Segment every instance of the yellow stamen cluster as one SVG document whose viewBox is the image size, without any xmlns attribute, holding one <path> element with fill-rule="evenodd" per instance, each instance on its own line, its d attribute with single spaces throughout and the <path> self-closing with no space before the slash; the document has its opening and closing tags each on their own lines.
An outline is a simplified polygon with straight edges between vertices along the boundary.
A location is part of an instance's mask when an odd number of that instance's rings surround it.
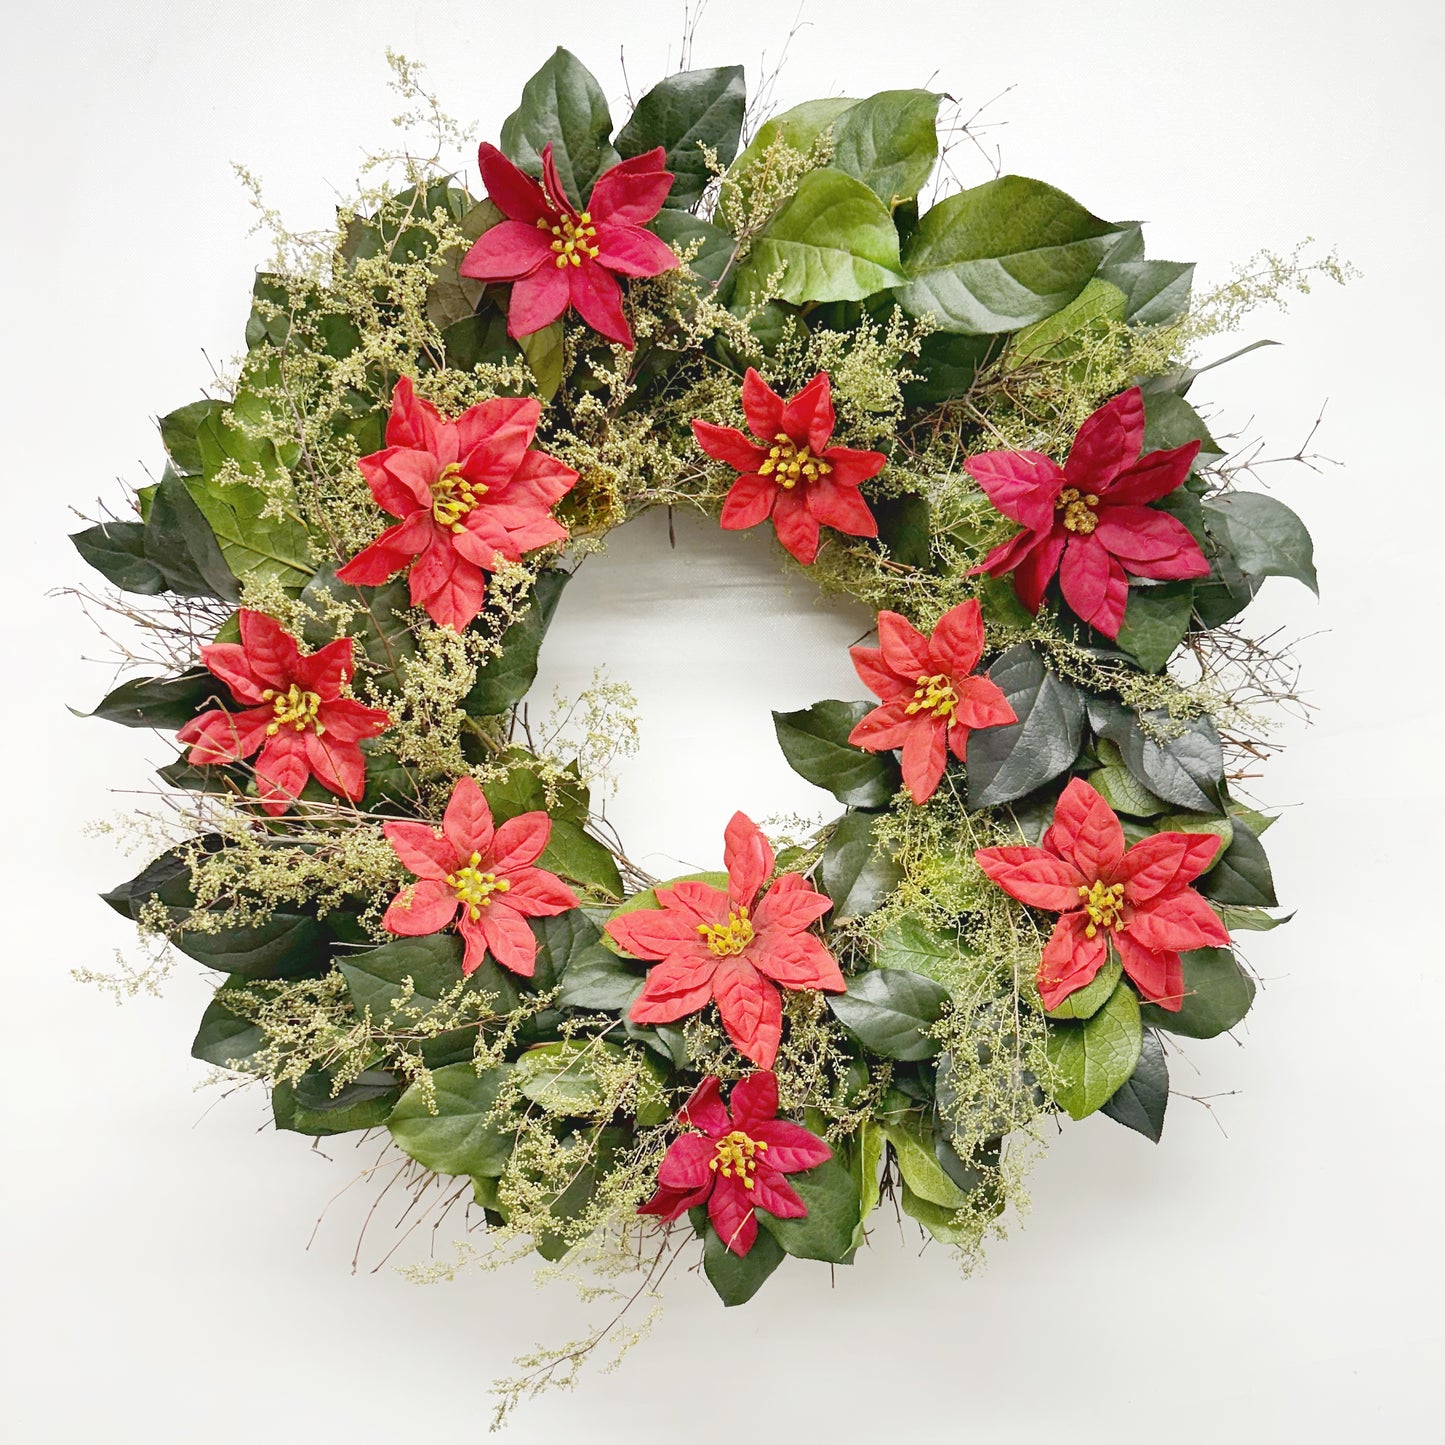
<svg viewBox="0 0 1445 1445">
<path fill-rule="evenodd" d="M 784 489 L 791 490 L 801 481 L 814 482 L 832 472 L 831 465 L 810 453 L 808 446 L 798 447 L 785 433 L 778 433 L 767 457 L 759 466 L 759 475 L 773 477 Z"/>
<path fill-rule="evenodd" d="M 1065 488 L 1060 494 L 1056 502 L 1056 509 L 1064 513 L 1064 524 L 1067 530 L 1086 535 L 1094 531 L 1098 523 L 1098 516 L 1092 509 L 1098 505 L 1100 498 L 1095 494 L 1082 494 L 1077 488 Z"/>
<path fill-rule="evenodd" d="M 723 1177 L 739 1176 L 745 1190 L 751 1190 L 755 1187 L 754 1180 L 750 1177 L 756 1168 L 755 1154 L 767 1151 L 768 1146 L 765 1141 L 754 1140 L 741 1130 L 734 1130 L 723 1138 L 716 1141 L 716 1156 L 709 1163 L 709 1169 L 720 1172 Z"/>
<path fill-rule="evenodd" d="M 751 923 L 747 905 L 729 912 L 727 924 L 698 924 L 696 930 L 705 940 L 710 950 L 719 957 L 740 955 L 754 937 L 754 929 Z"/>
<path fill-rule="evenodd" d="M 488 489 L 485 484 L 463 477 L 459 463 L 448 463 L 431 486 L 433 516 L 438 523 L 457 534 L 465 530 L 461 519 L 477 506 Z"/>
<path fill-rule="evenodd" d="M 904 710 L 911 715 L 921 712 L 931 712 L 933 716 L 940 718 L 951 718 L 958 705 L 958 699 L 950 680 L 945 674 L 919 676 L 913 699 Z"/>
<path fill-rule="evenodd" d="M 1084 909 L 1090 920 L 1085 930 L 1086 938 L 1096 937 L 1098 927 L 1114 928 L 1121 922 L 1124 903 L 1124 886 L 1120 884 L 1106 885 L 1098 880 L 1089 887 L 1081 886 L 1077 890 L 1079 896 L 1085 900 Z"/>
<path fill-rule="evenodd" d="M 494 872 L 480 872 L 481 855 L 475 851 L 471 854 L 468 864 L 447 877 L 446 881 L 465 908 L 471 920 L 475 921 L 480 918 L 482 909 L 491 907 L 491 893 L 509 891 L 509 881 L 504 878 L 499 879 Z"/>
<path fill-rule="evenodd" d="M 596 227 L 592 225 L 590 213 L 584 210 L 575 220 L 563 212 L 554 224 L 544 217 L 539 217 L 536 223 L 539 230 L 549 231 L 552 236 L 551 249 L 555 254 L 555 264 L 559 269 L 569 265 L 580 266 L 583 254 L 594 259 L 599 255 L 599 247 L 591 241 L 596 235 Z"/>
<path fill-rule="evenodd" d="M 310 727 L 320 737 L 326 730 L 318 719 L 321 700 L 316 693 L 303 690 L 293 682 L 285 693 L 269 688 L 262 692 L 262 701 L 272 703 L 274 719 L 266 728 L 267 736 L 276 736 L 283 726 L 290 725 L 299 733 Z"/>
</svg>

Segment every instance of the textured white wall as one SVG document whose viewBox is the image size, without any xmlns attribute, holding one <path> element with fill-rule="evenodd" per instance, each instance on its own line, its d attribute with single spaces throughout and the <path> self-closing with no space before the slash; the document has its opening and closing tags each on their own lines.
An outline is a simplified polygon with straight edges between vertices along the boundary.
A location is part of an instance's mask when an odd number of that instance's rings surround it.
<svg viewBox="0 0 1445 1445">
<path fill-rule="evenodd" d="M 1440 738 L 1438 472 L 1441 16 L 1423 3 L 937 3 L 812 1 L 778 92 L 785 99 L 933 82 L 992 109 L 1007 168 L 1049 179 L 1104 215 L 1148 218 L 1153 254 L 1198 260 L 1207 279 L 1262 245 L 1336 241 L 1366 276 L 1250 326 L 1281 341 L 1200 384 L 1223 418 L 1291 452 L 1328 396 L 1322 447 L 1347 464 L 1322 475 L 1271 469 L 1317 535 L 1324 602 L 1276 581 L 1257 606 L 1257 624 L 1315 634 L 1301 648 L 1319 725 L 1290 729 L 1261 793 L 1292 810 L 1269 837 L 1281 890 L 1300 918 L 1248 948 L 1267 984 L 1241 1038 L 1188 1047 L 1175 1087 L 1212 1098 L 1212 1112 L 1179 1097 L 1158 1150 L 1100 1118 L 1066 1128 L 1035 1176 L 1034 1213 L 971 1282 L 886 1224 L 855 1270 L 783 1269 L 751 1308 L 723 1313 L 700 1278 L 676 1279 L 663 1328 L 622 1369 L 519 1415 L 516 1441 L 730 1441 L 751 1430 L 832 1438 L 1211 1442 L 1435 1438 L 1440 1329 L 1438 1063 Z M 196 1095 L 187 1047 L 207 986 L 184 966 L 163 999 L 116 1009 L 66 976 L 130 940 L 93 895 L 129 869 L 83 822 L 132 805 L 106 787 L 144 786 L 153 740 L 66 715 L 104 688 L 83 619 L 44 589 L 81 579 L 65 511 L 159 457 L 148 417 L 193 398 L 208 365 L 239 350 L 250 270 L 263 256 L 226 162 L 250 161 L 295 222 L 320 225 L 366 148 L 387 142 L 384 45 L 428 61 L 443 96 L 493 135 L 524 78 L 559 41 L 579 52 L 620 96 L 619 42 L 639 88 L 666 68 L 682 23 L 679 3 L 428 3 L 54 3 L 10 17 L 4 54 L 5 452 L 5 964 L 0 1431 L 11 1441 L 178 1445 L 458 1437 L 484 1428 L 486 1384 L 520 1347 L 573 1332 L 569 1297 L 532 1291 L 526 1270 L 431 1289 L 348 1269 L 359 1209 L 344 1205 L 307 1252 L 311 1219 L 371 1156 L 268 1132 L 257 1099 Z M 862 627 L 778 579 L 766 542 L 682 526 L 676 555 L 645 521 L 574 584 L 544 658 L 549 683 L 589 676 L 594 658 L 639 690 L 645 733 L 612 812 L 639 854 L 713 865 L 728 812 L 821 808 L 775 755 L 766 711 L 853 689 L 842 649 Z M 775 56 L 791 7 L 736 0 L 705 15 L 696 64 Z"/>
</svg>

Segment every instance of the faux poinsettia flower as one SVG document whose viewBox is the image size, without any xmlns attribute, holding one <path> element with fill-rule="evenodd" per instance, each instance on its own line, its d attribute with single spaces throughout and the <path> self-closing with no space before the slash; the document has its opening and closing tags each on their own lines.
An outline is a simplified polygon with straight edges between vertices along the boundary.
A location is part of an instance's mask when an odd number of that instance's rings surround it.
<svg viewBox="0 0 1445 1445">
<path fill-rule="evenodd" d="M 745 530 L 771 517 L 781 545 L 801 563 L 809 566 L 818 554 L 822 524 L 851 536 L 877 537 L 877 522 L 858 488 L 887 463 L 884 453 L 828 445 L 836 423 L 828 372 L 821 372 L 798 393 L 786 402 L 750 367 L 742 385 L 742 404 L 752 439 L 737 429 L 694 420 L 691 426 L 700 448 L 741 473 L 726 496 L 719 523 L 725 530 Z"/>
<path fill-rule="evenodd" d="M 519 815 L 496 827 L 483 791 L 470 776 L 462 776 L 455 785 L 439 831 L 424 823 L 407 821 L 385 822 L 382 830 L 400 860 L 420 880 L 401 889 L 383 917 L 383 927 L 401 936 L 425 936 L 456 926 L 464 942 L 463 975 L 474 973 L 488 953 L 502 966 L 524 978 L 534 975 L 537 943 L 526 919 L 556 915 L 578 906 L 578 899 L 557 876 L 533 865 L 550 841 L 551 821 L 542 810 Z"/>
<path fill-rule="evenodd" d="M 1049 582 L 1057 572 L 1062 597 L 1080 618 L 1111 639 L 1118 636 L 1127 603 L 1128 574 L 1161 581 L 1208 576 L 1211 567 L 1188 529 L 1175 517 L 1147 505 L 1176 490 L 1185 481 L 1200 446 L 1198 442 L 1142 455 L 1145 421 L 1142 393 L 1136 386 L 1117 396 L 1082 423 L 1063 468 L 1045 455 L 1030 451 L 995 451 L 972 456 L 963 464 L 999 510 L 1024 529 L 992 551 L 974 571 L 999 576 L 1012 572 L 1017 596 L 1030 611 L 1037 613 Z"/>
<path fill-rule="evenodd" d="M 745 1256 L 755 1243 L 758 1227 L 755 1210 L 760 1208 L 777 1218 L 805 1217 L 807 1207 L 784 1176 L 814 1168 L 833 1156 L 830 1146 L 800 1125 L 777 1118 L 778 1094 L 776 1078 L 772 1072 L 755 1072 L 738 1081 L 731 1090 L 730 1108 L 723 1103 L 718 1076 L 707 1075 L 677 1115 L 679 1123 L 701 1132 L 683 1134 L 671 1143 L 660 1167 L 658 1189 L 637 1213 L 675 1220 L 689 1209 L 706 1204 L 711 1224 L 725 1247 L 736 1255 Z"/>
<path fill-rule="evenodd" d="M 515 338 L 541 330 L 573 307 L 593 331 L 630 349 L 635 343 L 623 309 L 619 276 L 652 277 L 679 266 L 678 258 L 665 242 L 644 228 L 660 211 L 675 177 L 664 169 L 662 146 L 617 164 L 599 176 L 581 210 L 569 199 L 557 173 L 551 144 L 543 147 L 541 184 L 524 173 L 490 143 L 480 145 L 479 166 L 489 197 L 508 218 L 481 234 L 459 266 L 462 275 L 485 281 L 514 282 L 508 309 L 508 331 Z"/>
<path fill-rule="evenodd" d="M 943 775 L 949 750 L 960 763 L 965 761 L 968 736 L 972 730 L 1016 722 L 1018 718 L 1000 688 L 985 676 L 974 675 L 985 644 L 980 604 L 972 599 L 945 612 L 927 638 L 899 614 L 887 610 L 878 615 L 879 648 L 855 646 L 849 652 L 861 680 L 881 699 L 882 705 L 867 713 L 852 729 L 848 742 L 871 752 L 900 749 L 904 783 L 915 803 L 922 804 L 934 794 Z"/>
<path fill-rule="evenodd" d="M 741 1053 L 762 1068 L 771 1068 L 781 1040 L 781 988 L 843 992 L 846 987 L 835 958 L 808 928 L 832 906 L 828 898 L 812 889 L 800 874 L 784 873 L 758 898 L 774 867 L 773 851 L 757 825 L 739 811 L 725 829 L 726 892 L 699 880 L 685 880 L 655 889 L 659 908 L 637 910 L 611 919 L 606 926 L 608 934 L 623 952 L 639 958 L 657 960 L 629 1014 L 634 1023 L 669 1023 L 716 1002 L 727 1034 Z"/>
<path fill-rule="evenodd" d="M 519 562 L 525 552 L 566 538 L 567 532 L 549 510 L 577 481 L 577 473 L 554 458 L 530 447 L 540 416 L 540 404 L 533 398 L 497 398 L 474 406 L 453 421 L 444 420 L 431 404 L 417 397 L 409 377 L 396 382 L 384 449 L 357 462 L 378 506 L 400 520 L 338 570 L 338 579 L 356 585 L 377 586 L 408 566 L 411 601 L 440 625 L 461 631 L 479 614 L 485 602 L 486 576 L 504 561 Z"/>
<path fill-rule="evenodd" d="M 1165 832 L 1150 835 L 1126 849 L 1121 822 L 1097 791 L 1083 779 L 1074 778 L 1061 795 L 1041 847 L 993 847 L 976 851 L 975 858 L 991 880 L 1020 902 L 1061 915 L 1042 954 L 1037 981 L 1044 1006 L 1049 1010 L 1092 981 L 1107 959 L 1110 946 L 1143 998 L 1167 1010 L 1179 1011 L 1183 996 L 1182 951 L 1227 944 L 1230 938 L 1219 916 L 1190 885 L 1209 866 L 1221 842 L 1217 835 Z"/>
<path fill-rule="evenodd" d="M 359 801 L 365 790 L 366 761 L 358 742 L 382 733 L 392 721 L 387 711 L 369 707 L 344 694 L 354 671 L 353 640 L 345 636 L 306 656 L 293 637 L 268 615 L 243 608 L 239 613 L 241 643 L 214 643 L 201 648 L 201 661 L 244 706 L 236 712 L 222 706 L 200 714 L 178 731 L 178 741 L 192 746 L 187 760 L 198 765 L 230 763 L 258 754 L 253 769 L 263 809 L 270 817 L 284 814 L 312 777 L 330 791 L 353 802 Z"/>
</svg>

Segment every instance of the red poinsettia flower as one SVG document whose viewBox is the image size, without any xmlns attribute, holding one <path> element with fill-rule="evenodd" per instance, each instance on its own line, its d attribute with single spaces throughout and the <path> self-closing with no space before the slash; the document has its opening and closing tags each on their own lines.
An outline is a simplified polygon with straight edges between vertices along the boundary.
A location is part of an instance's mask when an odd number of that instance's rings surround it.
<svg viewBox="0 0 1445 1445">
<path fill-rule="evenodd" d="M 660 147 L 617 164 L 599 175 L 582 210 L 565 193 L 556 169 L 550 143 L 542 150 L 542 184 L 526 175 L 491 144 L 480 145 L 479 167 L 490 198 L 508 218 L 480 235 L 460 265 L 460 274 L 485 281 L 514 282 L 508 309 L 508 331 L 518 338 L 545 328 L 572 306 L 595 332 L 630 349 L 635 344 L 624 313 L 618 276 L 652 277 L 679 266 L 676 254 L 645 226 L 660 210 L 675 178 L 663 168 L 664 150 Z"/>
<path fill-rule="evenodd" d="M 1075 777 L 1061 795 L 1042 847 L 995 847 L 978 850 L 974 856 L 987 875 L 1009 894 L 1025 904 L 1061 914 L 1039 962 L 1038 986 L 1045 1008 L 1052 1009 L 1092 980 L 1106 961 L 1111 944 L 1125 971 L 1145 999 L 1173 1012 L 1182 1005 L 1183 979 L 1180 951 L 1227 944 L 1230 938 L 1219 916 L 1190 885 L 1208 866 L 1221 843 L 1217 835 L 1164 832 L 1148 836 L 1127 849 L 1121 823 L 1094 787 Z"/>
<path fill-rule="evenodd" d="M 253 767 L 263 808 L 270 817 L 283 815 L 313 776 L 324 788 L 355 803 L 364 794 L 366 763 L 358 742 L 382 733 L 391 722 L 389 713 L 342 695 L 354 672 L 353 639 L 345 636 L 308 655 L 302 655 L 296 640 L 267 615 L 242 608 L 238 615 L 242 642 L 210 644 L 201 648 L 201 661 L 245 707 L 236 712 L 223 707 L 201 713 L 177 732 L 178 741 L 192 746 L 188 761 L 197 765 L 228 763 L 259 754 Z"/>
<path fill-rule="evenodd" d="M 758 1207 L 779 1218 L 805 1217 L 807 1208 L 784 1176 L 814 1168 L 833 1156 L 830 1146 L 800 1125 L 777 1118 L 778 1096 L 776 1077 L 772 1072 L 755 1072 L 736 1082 L 730 1094 L 731 1113 L 722 1101 L 718 1076 L 707 1076 L 678 1113 L 678 1122 L 702 1132 L 680 1135 L 669 1147 L 659 1170 L 659 1188 L 637 1212 L 674 1221 L 689 1209 L 706 1203 L 711 1223 L 723 1245 L 733 1253 L 744 1257 L 754 1245 L 758 1228 L 755 1212 Z"/>
<path fill-rule="evenodd" d="M 781 998 L 777 987 L 844 992 L 845 984 L 835 958 L 808 928 L 832 906 L 828 898 L 812 889 L 799 873 L 782 874 L 758 903 L 758 894 L 774 869 L 774 855 L 760 829 L 739 811 L 726 827 L 724 859 L 729 881 L 726 893 L 700 880 L 685 880 L 655 889 L 659 908 L 639 910 L 612 918 L 605 927 L 621 950 L 638 958 L 658 960 L 630 1011 L 631 1020 L 642 1024 L 671 1022 L 716 1001 L 727 1034 L 741 1053 L 764 1069 L 773 1065 L 781 1038 Z"/>
<path fill-rule="evenodd" d="M 1062 597 L 1080 618 L 1111 639 L 1118 635 L 1127 603 L 1127 573 L 1148 579 L 1169 580 L 1208 576 L 1211 567 L 1188 529 L 1177 518 L 1144 504 L 1161 499 L 1183 483 L 1199 449 L 1199 442 L 1142 455 L 1145 422 L 1142 393 L 1136 386 L 1116 397 L 1083 422 L 1063 468 L 1043 454 L 1030 451 L 981 453 L 963 464 L 1000 511 L 1024 529 L 990 553 L 974 571 L 1000 576 L 1012 571 L 1018 598 L 1036 614 L 1048 584 L 1057 571 Z"/>
<path fill-rule="evenodd" d="M 540 416 L 540 404 L 533 398 L 497 398 L 472 407 L 454 421 L 445 421 L 432 405 L 416 396 L 409 377 L 397 381 L 384 449 L 357 462 L 377 504 L 399 520 L 338 571 L 338 579 L 356 585 L 377 586 L 408 565 L 411 603 L 424 608 L 436 623 L 461 631 L 478 615 L 485 601 L 486 575 L 505 561 L 520 562 L 524 552 L 567 538 L 566 530 L 549 511 L 577 480 L 577 473 L 549 455 L 529 448 Z"/>
<path fill-rule="evenodd" d="M 742 473 L 727 494 L 719 524 L 729 530 L 747 529 L 771 517 L 781 544 L 803 565 L 812 564 L 820 545 L 820 523 L 852 536 L 877 537 L 877 522 L 857 488 L 880 471 L 887 461 L 883 453 L 828 445 L 836 423 L 828 373 L 822 371 L 795 396 L 785 402 L 753 368 L 748 369 L 742 387 L 742 407 L 755 441 L 737 429 L 695 420 L 691 424 L 698 444 L 709 455 Z"/>
<path fill-rule="evenodd" d="M 860 678 L 883 702 L 854 725 L 848 742 L 871 752 L 900 749 L 904 783 L 915 803 L 922 804 L 934 794 L 944 773 L 949 749 L 963 763 L 970 730 L 1017 722 L 1017 716 L 1000 688 L 986 677 L 973 675 L 984 648 L 984 632 L 979 601 L 970 600 L 945 612 L 927 639 L 899 614 L 887 610 L 878 615 L 879 648 L 856 646 L 849 651 Z"/>
<path fill-rule="evenodd" d="M 383 927 L 400 936 L 430 935 L 456 924 L 465 944 L 462 974 L 471 975 L 489 953 L 504 967 L 525 978 L 534 975 L 537 943 L 526 919 L 556 915 L 578 906 L 578 899 L 557 876 L 533 865 L 547 845 L 552 828 L 547 813 L 539 811 L 522 814 L 494 828 L 492 813 L 479 785 L 468 775 L 457 780 L 445 811 L 440 832 L 421 822 L 386 822 L 382 829 L 401 862 L 421 880 L 406 886 L 396 896 L 383 918 Z"/>
</svg>

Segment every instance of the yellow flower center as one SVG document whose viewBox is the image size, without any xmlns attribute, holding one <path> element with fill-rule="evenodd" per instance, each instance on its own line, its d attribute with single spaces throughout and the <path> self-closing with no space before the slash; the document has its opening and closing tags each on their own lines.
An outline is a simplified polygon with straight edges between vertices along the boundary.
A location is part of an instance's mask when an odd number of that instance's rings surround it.
<svg viewBox="0 0 1445 1445">
<path fill-rule="evenodd" d="M 1083 494 L 1076 488 L 1065 488 L 1060 494 L 1056 502 L 1056 510 L 1061 510 L 1064 515 L 1063 519 L 1066 529 L 1075 533 L 1088 534 L 1094 531 L 1098 523 L 1098 516 L 1092 509 L 1098 505 L 1100 498 L 1094 494 Z"/>
<path fill-rule="evenodd" d="M 1080 886 L 1077 891 L 1079 896 L 1085 900 L 1084 909 L 1090 920 L 1084 931 L 1087 938 L 1095 937 L 1099 926 L 1110 928 L 1116 927 L 1121 920 L 1124 902 L 1124 886 L 1120 884 L 1106 885 L 1097 880 L 1089 887 Z"/>
<path fill-rule="evenodd" d="M 741 1130 L 734 1130 L 723 1138 L 715 1141 L 716 1153 L 715 1158 L 709 1162 L 709 1169 L 720 1172 L 723 1177 L 739 1176 L 745 1190 L 751 1190 L 755 1187 L 754 1180 L 750 1177 L 756 1168 L 755 1154 L 767 1151 L 768 1146 L 765 1141 L 754 1140 Z"/>
<path fill-rule="evenodd" d="M 913 699 L 904 710 L 911 715 L 926 711 L 939 718 L 950 718 L 958 705 L 958 698 L 947 675 L 920 675 Z"/>
<path fill-rule="evenodd" d="M 275 719 L 267 725 L 267 735 L 276 736 L 283 726 L 290 725 L 298 732 L 304 732 L 309 726 L 320 737 L 326 730 L 318 719 L 321 700 L 316 693 L 303 690 L 293 682 L 284 694 L 268 687 L 261 695 L 263 702 L 271 702 Z"/>
<path fill-rule="evenodd" d="M 591 241 L 596 234 L 589 212 L 583 211 L 574 219 L 565 213 L 558 216 L 556 222 L 551 222 L 545 217 L 539 217 L 536 223 L 538 229 L 549 232 L 552 236 L 551 249 L 555 254 L 555 265 L 561 269 L 569 265 L 580 266 L 583 254 L 595 259 L 599 253 L 599 247 Z"/>
<path fill-rule="evenodd" d="M 719 957 L 740 955 L 754 937 L 754 929 L 750 921 L 748 906 L 742 906 L 729 912 L 727 924 L 698 924 L 696 930 L 705 940 L 710 950 Z"/>
<path fill-rule="evenodd" d="M 504 878 L 499 879 L 494 872 L 482 872 L 479 867 L 481 860 L 479 852 L 472 852 L 468 864 L 447 877 L 446 881 L 465 908 L 473 922 L 480 918 L 482 909 L 491 907 L 491 893 L 509 891 L 509 881 Z"/>
<path fill-rule="evenodd" d="M 832 465 L 812 455 L 806 444 L 800 448 L 786 434 L 778 433 L 767 457 L 759 466 L 759 475 L 772 477 L 785 489 L 792 490 L 800 481 L 813 482 L 831 473 Z"/>
<path fill-rule="evenodd" d="M 478 505 L 488 489 L 483 483 L 472 481 L 462 475 L 459 463 L 448 463 L 431 486 L 433 516 L 440 525 L 458 534 L 465 530 L 461 519 Z"/>
</svg>

